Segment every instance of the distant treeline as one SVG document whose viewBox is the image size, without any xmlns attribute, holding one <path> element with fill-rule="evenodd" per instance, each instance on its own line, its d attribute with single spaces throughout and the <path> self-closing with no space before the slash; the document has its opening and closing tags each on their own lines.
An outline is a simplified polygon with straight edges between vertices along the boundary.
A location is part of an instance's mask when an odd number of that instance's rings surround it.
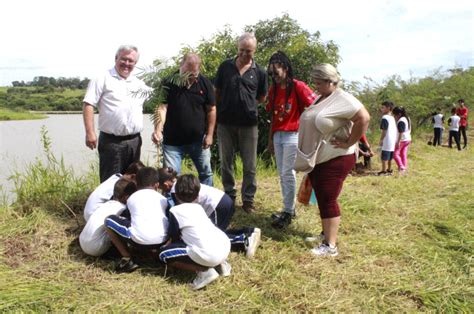
<svg viewBox="0 0 474 314">
<path fill-rule="evenodd" d="M 42 76 L 38 76 L 33 79 L 33 81 L 26 82 L 22 81 L 13 81 L 12 84 L 13 87 L 45 87 L 62 88 L 79 89 L 83 89 L 87 88 L 87 86 L 90 80 L 87 78 L 81 79 L 77 77 L 71 78 L 60 77 L 58 78 Z"/>
</svg>

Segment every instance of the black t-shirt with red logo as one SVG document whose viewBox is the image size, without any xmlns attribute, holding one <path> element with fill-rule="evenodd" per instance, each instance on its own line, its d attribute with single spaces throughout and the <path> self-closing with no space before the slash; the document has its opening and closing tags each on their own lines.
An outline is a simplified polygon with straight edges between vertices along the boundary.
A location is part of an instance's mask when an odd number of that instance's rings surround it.
<svg viewBox="0 0 474 314">
<path fill-rule="evenodd" d="M 214 106 L 216 102 L 214 90 L 212 84 L 206 77 L 200 75 L 189 89 L 186 87 L 180 87 L 174 84 L 167 85 L 168 89 L 167 100 L 166 99 L 167 106 L 166 119 L 163 132 L 163 140 L 165 145 L 180 146 L 194 143 L 198 141 L 202 141 L 207 129 L 207 118 L 208 106 Z"/>
</svg>

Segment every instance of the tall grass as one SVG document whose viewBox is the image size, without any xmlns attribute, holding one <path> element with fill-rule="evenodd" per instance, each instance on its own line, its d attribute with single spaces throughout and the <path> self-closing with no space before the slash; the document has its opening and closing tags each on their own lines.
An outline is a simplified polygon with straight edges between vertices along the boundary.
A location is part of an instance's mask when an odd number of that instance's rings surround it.
<svg viewBox="0 0 474 314">
<path fill-rule="evenodd" d="M 345 312 L 472 312 L 474 308 L 474 287 L 472 277 L 474 245 L 474 200 L 472 193 L 474 185 L 474 158 L 472 148 L 459 152 L 442 147 L 427 146 L 425 139 L 418 139 L 409 149 L 409 174 L 403 177 L 352 176 L 347 179 L 341 196 L 342 218 L 339 241 L 340 254 L 337 258 L 318 259 L 311 256 L 304 237 L 321 232 L 317 208 L 298 205 L 296 218 L 286 231 L 275 230 L 270 225 L 269 215 L 282 207 L 278 178 L 274 169 L 258 169 L 257 213 L 249 216 L 238 208 L 233 220 L 233 226 L 256 225 L 263 229 L 263 242 L 254 260 L 247 259 L 241 254 L 231 253 L 229 260 L 234 270 L 231 277 L 221 278 L 202 291 L 192 292 L 187 285 L 194 276 L 149 263 L 135 273 L 123 275 L 113 273 L 113 261 L 85 256 L 78 247 L 77 239 L 83 223 L 80 210 L 88 194 L 98 182 L 95 168 L 88 176 L 78 178 L 52 155 L 46 163 L 36 162 L 26 173 L 15 176 L 18 201 L 13 205 L 2 205 L 0 216 L 0 311 L 44 311 L 170 312 L 199 311 L 226 312 L 311 312 L 320 311 Z M 236 170 L 239 183 L 241 176 L 241 164 L 238 160 Z M 44 133 L 45 153 L 49 154 L 49 143 Z M 190 164 L 183 172 L 193 171 Z M 373 166 L 376 170 L 379 166 L 376 160 Z M 221 180 L 216 176 L 218 187 Z"/>
</svg>

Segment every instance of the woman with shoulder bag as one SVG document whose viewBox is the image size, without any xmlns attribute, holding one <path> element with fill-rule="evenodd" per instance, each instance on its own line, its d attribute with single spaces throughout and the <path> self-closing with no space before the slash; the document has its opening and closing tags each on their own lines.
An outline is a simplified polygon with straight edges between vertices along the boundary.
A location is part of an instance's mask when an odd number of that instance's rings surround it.
<svg viewBox="0 0 474 314">
<path fill-rule="evenodd" d="M 362 104 L 353 96 L 338 87 L 340 79 L 336 69 L 331 64 L 322 64 L 315 66 L 312 75 L 316 90 L 320 96 L 315 103 L 305 110 L 300 119 L 297 155 L 295 163 L 295 170 L 308 173 L 313 188 L 315 192 L 322 222 L 322 227 L 324 239 L 321 244 L 311 250 L 312 254 L 318 256 L 334 256 L 338 255 L 336 243 L 340 220 L 340 207 L 337 200 L 342 188 L 345 179 L 355 164 L 356 159 L 355 154 L 357 144 L 362 135 L 366 132 L 370 118 L 369 114 Z"/>
</svg>

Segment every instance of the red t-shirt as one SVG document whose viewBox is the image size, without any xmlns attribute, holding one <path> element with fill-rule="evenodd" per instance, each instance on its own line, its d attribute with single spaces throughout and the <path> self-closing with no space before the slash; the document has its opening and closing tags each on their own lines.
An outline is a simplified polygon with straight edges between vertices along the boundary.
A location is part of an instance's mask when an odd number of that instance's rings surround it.
<svg viewBox="0 0 474 314">
<path fill-rule="evenodd" d="M 459 117 L 460 115 L 460 126 L 466 127 L 467 125 L 467 121 L 468 111 L 467 107 L 463 107 L 465 108 L 457 108 L 456 113 Z"/>
<path fill-rule="evenodd" d="M 286 88 L 282 89 L 279 83 L 276 88 L 275 102 L 273 102 L 274 92 L 274 85 L 271 86 L 268 93 L 268 101 L 265 109 L 273 115 L 272 124 L 272 132 L 281 131 L 285 131 L 294 132 L 298 130 L 299 126 L 299 118 L 304 109 L 313 103 L 317 96 L 305 83 L 294 79 L 294 88 L 288 98 L 287 104 L 285 104 L 286 96 Z"/>
</svg>

